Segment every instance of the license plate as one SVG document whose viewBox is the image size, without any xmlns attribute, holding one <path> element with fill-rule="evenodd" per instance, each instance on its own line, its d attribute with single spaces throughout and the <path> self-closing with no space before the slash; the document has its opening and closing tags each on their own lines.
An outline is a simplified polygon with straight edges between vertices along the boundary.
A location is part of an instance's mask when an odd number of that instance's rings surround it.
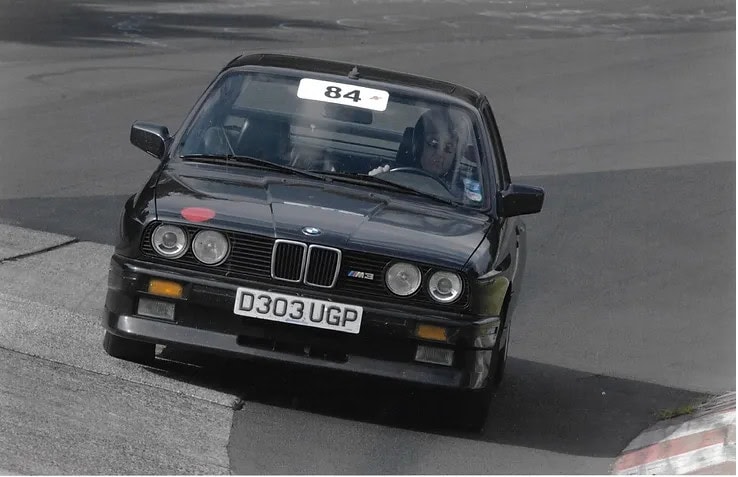
<svg viewBox="0 0 738 477">
<path fill-rule="evenodd" d="M 358 306 L 276 293 L 261 290 L 239 287 L 237 291 L 234 306 L 234 314 L 254 318 L 357 334 L 360 330 L 363 308 Z"/>
</svg>

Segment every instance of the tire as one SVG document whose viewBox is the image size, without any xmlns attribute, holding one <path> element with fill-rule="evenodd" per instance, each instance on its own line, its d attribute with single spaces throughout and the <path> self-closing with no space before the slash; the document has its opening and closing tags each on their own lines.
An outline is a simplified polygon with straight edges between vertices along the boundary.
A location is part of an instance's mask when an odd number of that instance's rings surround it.
<svg viewBox="0 0 738 477">
<path fill-rule="evenodd" d="M 458 424 L 461 429 L 472 432 L 481 433 L 484 429 L 491 405 L 494 388 L 490 383 L 485 388 L 473 390 L 468 390 L 460 391 L 457 401 L 458 417 Z"/>
<path fill-rule="evenodd" d="M 107 354 L 116 358 L 141 364 L 152 364 L 155 358 L 155 344 L 137 341 L 117 336 L 106 331 L 104 336 L 103 347 Z"/>
<path fill-rule="evenodd" d="M 481 433 L 484 429 L 485 424 L 491 407 L 493 394 L 500 386 L 504 377 L 508 355 L 510 332 L 508 327 L 504 343 L 500 343 L 496 350 L 496 357 L 493 357 L 491 364 L 494 368 L 487 384 L 484 388 L 475 390 L 467 390 L 461 391 L 458 397 L 459 423 L 464 430 Z"/>
<path fill-rule="evenodd" d="M 503 380 L 507 364 L 510 336 L 509 324 L 508 329 L 506 334 L 505 341 L 497 351 L 497 358 L 495 361 L 495 368 L 491 380 L 491 384 L 494 389 L 497 389 L 501 384 Z"/>
</svg>

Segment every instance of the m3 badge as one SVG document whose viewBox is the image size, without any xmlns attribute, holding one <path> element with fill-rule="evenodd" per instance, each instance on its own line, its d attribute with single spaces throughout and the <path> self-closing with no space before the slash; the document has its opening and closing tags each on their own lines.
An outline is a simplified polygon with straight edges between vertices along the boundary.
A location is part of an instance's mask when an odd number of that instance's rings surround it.
<svg viewBox="0 0 738 477">
<path fill-rule="evenodd" d="M 349 276 L 349 277 L 369 280 L 373 280 L 374 278 L 374 274 L 372 273 L 364 272 L 360 271 L 356 271 L 350 270 L 347 275 Z"/>
</svg>

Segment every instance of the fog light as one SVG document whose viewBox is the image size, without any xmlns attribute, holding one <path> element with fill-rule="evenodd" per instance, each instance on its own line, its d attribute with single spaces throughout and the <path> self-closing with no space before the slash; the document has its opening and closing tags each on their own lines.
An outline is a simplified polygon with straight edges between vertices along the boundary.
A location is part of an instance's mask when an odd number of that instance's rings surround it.
<svg viewBox="0 0 738 477">
<path fill-rule="evenodd" d="M 139 298 L 137 314 L 161 319 L 174 320 L 175 310 L 175 304 L 173 303 L 145 298 Z"/>
<path fill-rule="evenodd" d="M 430 340 L 441 341 L 445 342 L 447 339 L 447 329 L 443 327 L 439 326 L 424 324 L 418 324 L 415 333 L 417 337 Z"/>
<path fill-rule="evenodd" d="M 453 362 L 454 351 L 449 349 L 430 347 L 419 345 L 416 352 L 415 360 L 421 362 L 451 366 Z"/>
<path fill-rule="evenodd" d="M 183 288 L 181 284 L 174 282 L 156 279 L 152 279 L 149 281 L 148 292 L 155 295 L 173 298 L 181 298 L 182 296 Z"/>
</svg>

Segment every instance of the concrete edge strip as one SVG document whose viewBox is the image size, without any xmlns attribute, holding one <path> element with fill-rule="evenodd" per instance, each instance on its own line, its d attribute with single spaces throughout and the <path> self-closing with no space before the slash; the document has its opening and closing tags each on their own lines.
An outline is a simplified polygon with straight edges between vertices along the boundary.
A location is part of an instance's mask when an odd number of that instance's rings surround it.
<svg viewBox="0 0 738 477">
<path fill-rule="evenodd" d="M 735 408 L 731 410 L 708 414 L 699 417 L 682 423 L 673 425 L 663 428 L 650 430 L 645 432 L 634 439 L 626 448 L 622 453 L 626 453 L 650 446 L 667 439 L 675 439 L 719 427 L 735 424 L 736 419 Z"/>
<path fill-rule="evenodd" d="M 118 375 L 85 368 L 46 357 L 31 353 L 24 352 L 0 346 L 0 350 L 2 350 L 42 360 L 52 363 L 64 366 L 78 370 L 103 376 L 120 379 L 131 383 L 143 386 L 150 387 L 169 392 L 190 398 L 195 399 L 233 410 L 239 404 L 240 398 L 233 396 L 233 401 L 229 405 L 209 399 L 189 394 L 168 388 Z"/>
<path fill-rule="evenodd" d="M 735 409 L 736 405 L 736 392 L 732 391 L 714 397 L 701 404 L 695 411 L 694 416 L 697 417 L 712 413 L 725 411 L 731 409 Z"/>
<path fill-rule="evenodd" d="M 74 244 L 79 242 L 79 238 L 72 238 L 62 243 L 48 247 L 33 251 L 17 255 L 3 259 L 0 259 L 0 264 L 17 261 L 25 258 L 45 253 Z"/>
<path fill-rule="evenodd" d="M 638 474 L 642 475 L 665 474 L 685 474 L 697 471 L 701 469 L 718 465 L 727 462 L 736 462 L 735 449 L 735 444 L 727 445 L 719 443 L 674 456 L 654 461 L 650 463 L 628 468 L 617 472 L 617 474 L 624 475 L 629 475 Z"/>
</svg>

